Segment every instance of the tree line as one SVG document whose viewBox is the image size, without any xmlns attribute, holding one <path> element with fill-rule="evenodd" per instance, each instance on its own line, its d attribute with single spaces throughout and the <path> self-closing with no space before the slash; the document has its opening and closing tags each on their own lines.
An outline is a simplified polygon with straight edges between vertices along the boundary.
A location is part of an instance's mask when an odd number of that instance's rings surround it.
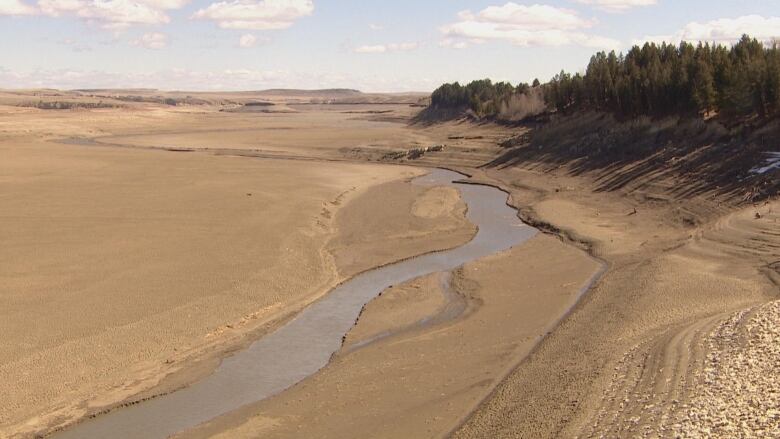
<svg viewBox="0 0 780 439">
<path fill-rule="evenodd" d="M 463 87 L 458 82 L 445 84 L 436 89 L 431 96 L 431 105 L 437 108 L 469 108 L 481 117 L 497 115 L 501 102 L 508 100 L 513 95 L 526 93 L 530 87 L 526 84 L 522 83 L 515 86 L 507 82 L 501 82 L 493 83 L 490 79 L 474 80 Z"/>
<path fill-rule="evenodd" d="M 683 42 L 678 45 L 647 43 L 640 47 L 635 45 L 625 54 L 599 52 L 592 57 L 584 73 L 571 74 L 563 71 L 544 84 L 521 84 L 514 86 L 506 82 L 492 83 L 489 79 L 474 81 L 464 86 L 457 83 L 441 85 L 431 96 L 431 105 L 435 108 L 469 108 L 481 117 L 497 116 L 503 105 L 517 95 L 525 94 L 540 87 L 547 109 L 568 112 L 586 109 L 608 111 L 622 117 L 684 115 L 705 115 L 716 113 L 726 117 L 742 117 L 756 115 L 763 117 L 774 117 L 780 114 L 780 47 L 776 44 L 768 46 L 753 38 L 744 35 L 736 44 L 730 46 Z"/>
</svg>

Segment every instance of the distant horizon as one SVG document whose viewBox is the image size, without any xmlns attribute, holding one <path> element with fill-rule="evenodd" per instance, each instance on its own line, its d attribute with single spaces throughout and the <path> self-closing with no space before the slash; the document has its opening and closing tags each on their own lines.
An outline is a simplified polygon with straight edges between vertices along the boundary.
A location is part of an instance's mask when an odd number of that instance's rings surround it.
<svg viewBox="0 0 780 439">
<path fill-rule="evenodd" d="M 434 0 L 423 3 L 401 0 L 389 4 L 376 0 L 353 3 L 327 0 L 128 0 L 108 2 L 97 0 L 0 0 L 0 89 L 152 89 L 168 91 L 233 92 L 273 89 L 357 89 L 367 93 L 428 93 L 443 83 L 487 78 L 515 83 L 548 80 L 560 70 L 581 71 L 595 51 L 622 51 L 647 41 L 704 41 L 729 44 L 745 33 L 767 42 L 780 38 L 780 0 L 729 2 L 646 0 L 562 0 L 512 1 L 490 0 Z"/>
<path fill-rule="evenodd" d="M 422 95 L 429 94 L 434 90 L 426 91 L 419 90 L 399 91 L 367 91 L 356 89 L 343 87 L 325 88 L 300 88 L 278 87 L 266 89 L 244 89 L 202 90 L 180 89 L 168 89 L 149 87 L 120 87 L 98 88 L 78 88 L 66 89 L 50 87 L 26 88 L 8 88 L 0 87 L 0 92 L 35 91 L 49 90 L 63 92 L 130 92 L 134 91 L 145 92 L 184 93 L 218 94 L 223 93 L 227 94 L 238 93 L 254 93 L 258 94 L 281 91 L 298 92 L 305 92 L 350 91 L 362 94 L 370 95 L 374 94 L 383 95 Z"/>
</svg>

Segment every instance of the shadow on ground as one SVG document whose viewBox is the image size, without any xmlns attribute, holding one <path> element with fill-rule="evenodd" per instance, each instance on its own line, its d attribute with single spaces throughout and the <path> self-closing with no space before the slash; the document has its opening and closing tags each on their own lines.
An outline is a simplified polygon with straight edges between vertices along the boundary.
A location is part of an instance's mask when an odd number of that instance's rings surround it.
<svg viewBox="0 0 780 439">
<path fill-rule="evenodd" d="M 587 174 L 596 179 L 596 191 L 639 190 L 651 193 L 654 185 L 660 185 L 677 200 L 698 196 L 723 196 L 732 201 L 754 201 L 778 195 L 778 168 L 760 174 L 753 170 L 766 165 L 770 156 L 766 153 L 780 151 L 780 123 L 776 120 L 727 127 L 716 121 L 641 118 L 627 122 L 618 122 L 612 116 L 601 113 L 588 113 L 575 116 L 559 117 L 525 135 L 522 141 L 482 167 L 501 168 L 516 166 L 543 171 L 565 167 L 573 175 Z"/>
</svg>

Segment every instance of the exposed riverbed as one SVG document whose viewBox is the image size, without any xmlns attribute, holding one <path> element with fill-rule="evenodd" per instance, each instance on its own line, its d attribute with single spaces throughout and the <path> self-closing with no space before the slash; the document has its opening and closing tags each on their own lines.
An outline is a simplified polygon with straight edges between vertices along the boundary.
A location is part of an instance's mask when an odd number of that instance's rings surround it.
<svg viewBox="0 0 780 439">
<path fill-rule="evenodd" d="M 415 184 L 430 186 L 456 186 L 468 206 L 467 218 L 479 228 L 478 233 L 471 241 L 460 247 L 395 263 L 360 274 L 337 287 L 322 299 L 311 305 L 283 327 L 255 342 L 248 348 L 224 360 L 212 375 L 182 390 L 137 404 L 122 408 L 86 421 L 53 436 L 57 438 L 163 438 L 201 423 L 250 403 L 275 395 L 313 374 L 326 365 L 334 352 L 340 348 L 343 337 L 353 325 L 363 306 L 388 287 L 426 274 L 449 271 L 465 263 L 508 249 L 532 237 L 537 231 L 519 221 L 516 211 L 506 204 L 507 194 L 497 189 L 487 186 L 452 183 L 463 177 L 459 174 L 444 170 L 436 170 L 414 180 Z"/>
</svg>

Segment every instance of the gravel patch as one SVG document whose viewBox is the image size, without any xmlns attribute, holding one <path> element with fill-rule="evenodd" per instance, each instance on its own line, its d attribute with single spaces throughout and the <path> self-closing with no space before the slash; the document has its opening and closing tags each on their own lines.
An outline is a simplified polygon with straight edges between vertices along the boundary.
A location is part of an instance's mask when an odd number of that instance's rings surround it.
<svg viewBox="0 0 780 439">
<path fill-rule="evenodd" d="M 739 438 L 780 438 L 780 300 L 762 306 L 754 312 L 742 311 L 733 315 L 716 329 L 707 339 L 709 350 L 699 385 L 694 390 L 688 408 L 673 426 L 674 436 L 680 438 L 720 437 Z"/>
</svg>

